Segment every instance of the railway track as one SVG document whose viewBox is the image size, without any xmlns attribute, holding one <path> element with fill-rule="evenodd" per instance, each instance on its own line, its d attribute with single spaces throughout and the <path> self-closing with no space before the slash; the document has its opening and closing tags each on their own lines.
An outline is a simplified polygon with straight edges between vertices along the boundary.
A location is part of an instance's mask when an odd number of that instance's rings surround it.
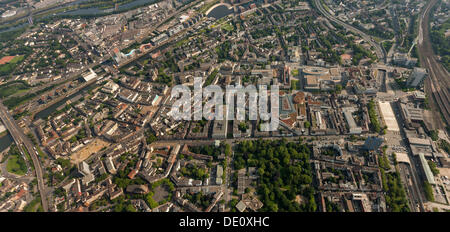
<svg viewBox="0 0 450 232">
<path fill-rule="evenodd" d="M 444 91 L 439 87 L 441 86 L 434 84 L 438 82 L 437 80 L 431 80 L 437 78 L 433 77 L 428 81 L 430 86 L 429 88 L 431 91 L 433 98 L 441 110 L 441 112 L 446 122 L 450 122 L 450 118 L 449 116 L 450 112 L 450 108 L 448 100 L 446 100 Z M 430 70 L 432 73 L 431 69 Z M 431 74 L 430 77 L 432 76 Z"/>
<path fill-rule="evenodd" d="M 438 1 L 436 0 L 430 0 L 427 4 L 422 12 L 420 20 L 420 29 L 422 32 L 422 42 L 419 38 L 418 48 L 422 67 L 427 69 L 429 76 L 430 77 L 425 79 L 425 92 L 430 96 L 432 96 L 432 100 L 436 105 L 430 102 L 432 104 L 432 108 L 438 108 L 442 115 L 444 120 L 436 119 L 442 122 L 445 126 L 449 124 L 450 120 L 450 96 L 449 92 L 450 82 L 449 78 L 450 76 L 440 63 L 436 59 L 431 44 L 429 33 L 429 16 L 431 9 Z"/>
</svg>

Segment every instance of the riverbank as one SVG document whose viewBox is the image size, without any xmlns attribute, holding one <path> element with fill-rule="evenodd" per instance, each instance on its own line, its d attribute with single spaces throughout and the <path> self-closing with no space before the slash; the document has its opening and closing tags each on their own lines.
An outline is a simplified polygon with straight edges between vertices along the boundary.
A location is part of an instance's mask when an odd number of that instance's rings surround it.
<svg viewBox="0 0 450 232">
<path fill-rule="evenodd" d="M 8 133 L 8 131 L 6 130 L 2 132 L 0 132 L 0 140 L 4 135 L 5 137 Z"/>
<path fill-rule="evenodd" d="M 13 140 L 11 136 L 8 131 L 5 131 L 0 134 L 0 152 L 2 152 L 6 150 L 13 142 Z"/>
<path fill-rule="evenodd" d="M 143 7 L 163 1 L 161 0 L 136 0 L 132 1 L 126 0 L 119 3 L 116 9 L 115 5 L 108 4 L 101 6 L 94 5 L 78 4 L 78 1 L 63 5 L 55 7 L 50 7 L 45 10 L 41 10 L 35 13 L 33 17 L 34 24 L 39 23 L 48 23 L 52 21 L 57 19 L 68 18 L 86 18 L 101 17 L 109 15 L 122 13 Z M 0 23 L 0 34 L 9 32 L 11 33 L 15 32 L 24 28 L 24 26 L 28 25 L 28 21 L 24 19 L 24 16 L 23 16 L 12 22 L 10 21 Z"/>
</svg>

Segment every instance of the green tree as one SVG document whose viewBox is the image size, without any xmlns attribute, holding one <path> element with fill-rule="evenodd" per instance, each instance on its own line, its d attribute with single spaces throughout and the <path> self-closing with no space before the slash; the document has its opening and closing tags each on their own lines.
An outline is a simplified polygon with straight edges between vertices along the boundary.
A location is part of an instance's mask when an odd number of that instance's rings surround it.
<svg viewBox="0 0 450 232">
<path fill-rule="evenodd" d="M 308 127 L 309 129 L 311 125 L 309 121 L 305 121 L 304 123 L 304 127 L 308 129 Z"/>
</svg>

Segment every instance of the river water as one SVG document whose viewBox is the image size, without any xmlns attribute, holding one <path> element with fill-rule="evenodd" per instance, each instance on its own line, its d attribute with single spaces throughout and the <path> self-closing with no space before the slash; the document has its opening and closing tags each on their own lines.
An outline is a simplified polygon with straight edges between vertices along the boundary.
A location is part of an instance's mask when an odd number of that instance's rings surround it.
<svg viewBox="0 0 450 232">
<path fill-rule="evenodd" d="M 44 17 L 43 18 L 60 15 L 67 16 L 86 15 L 84 16 L 91 15 L 110 13 L 114 11 L 114 7 L 106 9 L 101 9 L 97 7 L 90 7 L 92 8 L 79 9 L 65 12 L 61 12 L 54 14 L 48 15 Z M 156 2 L 160 1 L 158 0 L 137 0 L 118 6 L 118 11 L 120 11 L 130 9 L 135 7 L 147 5 Z M 0 30 L 0 33 L 5 32 L 16 30 L 28 25 L 28 21 L 27 23 L 20 24 L 10 28 Z M 63 6 L 55 8 L 54 10 L 65 7 L 76 5 L 87 1 L 89 0 L 78 0 Z"/>
<path fill-rule="evenodd" d="M 65 12 L 58 13 L 55 15 L 93 15 L 98 14 L 109 13 L 113 11 L 115 7 L 106 9 L 101 9 L 97 7 L 93 7 L 91 8 L 81 9 Z M 118 6 L 118 10 L 124 10 L 143 5 L 150 4 L 157 1 L 158 0 L 137 0 Z M 87 0 L 81 0 L 73 3 L 70 5 L 74 5 L 85 1 Z"/>
<path fill-rule="evenodd" d="M 214 17 L 215 19 L 219 19 L 228 15 L 232 13 L 233 11 L 233 9 L 229 9 L 227 6 L 223 5 L 220 5 L 211 10 L 210 13 L 206 16 L 210 17 Z"/>
<path fill-rule="evenodd" d="M 3 151 L 13 143 L 13 139 L 9 133 L 7 133 L 7 134 L 1 137 L 0 138 L 0 152 L 2 152 Z"/>
</svg>

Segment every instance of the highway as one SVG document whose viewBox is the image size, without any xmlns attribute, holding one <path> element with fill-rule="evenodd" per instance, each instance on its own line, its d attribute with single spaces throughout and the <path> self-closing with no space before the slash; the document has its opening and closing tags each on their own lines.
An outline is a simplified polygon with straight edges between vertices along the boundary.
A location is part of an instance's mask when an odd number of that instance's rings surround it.
<svg viewBox="0 0 450 232">
<path fill-rule="evenodd" d="M 46 188 L 44 184 L 43 175 L 43 170 L 40 162 L 37 156 L 37 152 L 34 146 L 30 140 L 23 132 L 9 113 L 6 107 L 0 102 L 0 118 L 3 122 L 4 126 L 6 127 L 13 138 L 19 149 L 22 150 L 22 144 L 27 149 L 33 162 L 35 168 L 36 176 L 38 183 L 38 188 L 40 193 L 42 205 L 44 212 L 48 212 L 48 204 L 46 196 Z"/>
<path fill-rule="evenodd" d="M 418 47 L 420 62 L 421 66 L 427 69 L 429 77 L 424 80 L 425 87 L 425 91 L 428 96 L 431 96 L 430 106 L 435 114 L 434 117 L 439 123 L 441 128 L 444 128 L 450 121 L 450 95 L 449 91 L 450 83 L 449 77 L 450 75 L 444 67 L 437 60 L 432 48 L 429 33 L 429 17 L 431 9 L 438 1 L 436 0 L 430 0 L 422 11 L 419 20 L 419 32 Z M 445 119 L 442 120 L 438 112 L 439 109 Z"/>
<path fill-rule="evenodd" d="M 375 42 L 371 37 L 360 30 L 338 19 L 333 16 L 326 10 L 323 7 L 321 0 L 314 0 L 316 8 L 328 19 L 342 26 L 348 30 L 357 34 L 358 34 L 366 41 L 372 46 L 375 48 L 375 51 L 378 58 L 380 62 L 385 63 L 386 61 L 386 57 L 385 52 L 381 46 L 381 45 Z"/>
</svg>

